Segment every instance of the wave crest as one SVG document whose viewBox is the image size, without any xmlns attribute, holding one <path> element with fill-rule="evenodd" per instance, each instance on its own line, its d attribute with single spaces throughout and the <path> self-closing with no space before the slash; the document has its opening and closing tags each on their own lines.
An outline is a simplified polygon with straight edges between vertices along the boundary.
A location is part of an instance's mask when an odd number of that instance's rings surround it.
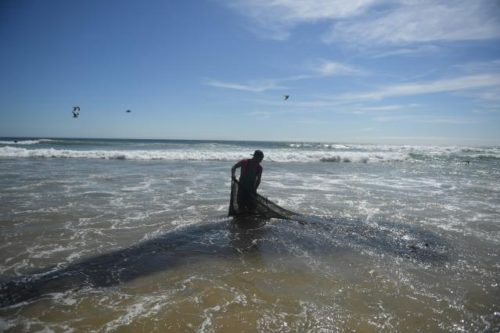
<svg viewBox="0 0 500 333">
<path fill-rule="evenodd" d="M 0 147 L 0 158 L 68 158 L 91 159 L 126 160 L 175 160 L 198 161 L 235 161 L 249 157 L 247 151 L 233 150 L 202 150 L 190 149 L 183 150 L 179 149 L 175 150 L 77 150 L 46 148 L 47 149 L 32 149 L 8 146 L 6 147 Z M 317 162 L 353 162 L 357 163 L 380 162 L 399 162 L 407 159 L 409 155 L 391 152 L 372 154 L 374 153 L 344 152 L 339 153 L 320 151 L 310 151 L 306 153 L 281 149 L 270 150 L 266 157 L 266 161 L 279 162 L 300 162 L 304 163 Z"/>
<path fill-rule="evenodd" d="M 250 157 L 251 149 L 255 148 L 246 143 L 244 145 L 223 143 L 208 143 L 194 144 L 190 142 L 150 142 L 134 141 L 126 142 L 112 141 L 108 142 L 101 140 L 96 143 L 89 141 L 74 141 L 68 140 L 69 144 L 60 145 L 60 141 L 47 139 L 34 139 L 32 140 L 19 140 L 16 144 L 12 141 L 0 141 L 0 158 L 69 158 L 92 159 L 127 160 L 163 160 L 208 161 L 234 161 Z M 312 163 L 316 162 L 339 163 L 418 162 L 426 163 L 430 161 L 443 162 L 464 162 L 494 160 L 500 160 L 500 147 L 477 147 L 473 148 L 463 147 L 411 146 L 361 145 L 339 145 L 335 148 L 331 144 L 327 149 L 324 145 L 307 147 L 301 143 L 293 147 L 289 144 L 281 145 L 272 143 L 262 147 L 265 151 L 266 157 L 265 161 L 280 162 Z M 3 142 L 9 142 L 9 144 L 1 146 Z"/>
</svg>

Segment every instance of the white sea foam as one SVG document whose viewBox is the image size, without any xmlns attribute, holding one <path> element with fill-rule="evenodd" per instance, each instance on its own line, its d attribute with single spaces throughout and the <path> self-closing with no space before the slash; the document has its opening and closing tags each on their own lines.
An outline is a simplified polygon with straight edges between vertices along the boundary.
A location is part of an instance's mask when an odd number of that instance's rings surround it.
<svg viewBox="0 0 500 333">
<path fill-rule="evenodd" d="M 45 149 L 32 149 L 13 147 L 0 147 L 0 158 L 68 158 L 91 159 L 126 160 L 164 160 L 199 161 L 233 161 L 248 157 L 246 152 L 231 150 L 183 150 L 179 149 L 173 150 L 74 150 L 49 148 Z M 409 155 L 404 152 L 357 152 L 347 151 L 333 152 L 322 150 L 310 150 L 305 152 L 301 151 L 286 149 L 275 149 L 267 151 L 266 161 L 281 162 L 354 162 L 360 163 L 385 162 L 400 162 L 408 159 Z"/>
<path fill-rule="evenodd" d="M 123 313 L 117 318 L 108 322 L 103 328 L 102 326 L 102 331 L 109 332 L 120 331 L 121 327 L 126 327 L 136 320 L 140 318 L 148 318 L 156 316 L 162 308 L 165 303 L 166 305 L 167 296 L 160 295 L 158 296 L 146 296 L 137 298 L 135 303 L 129 306 L 124 309 L 120 309 Z M 128 298 L 128 296 L 122 295 L 122 297 Z"/>
<path fill-rule="evenodd" d="M 55 253 L 62 252 L 68 252 L 75 249 L 75 247 L 71 245 L 70 246 L 54 245 L 48 245 L 44 246 L 34 246 L 26 250 L 30 253 L 30 258 L 49 258 L 53 257 Z"/>
<path fill-rule="evenodd" d="M 445 147 L 435 146 L 385 145 L 357 145 L 317 143 L 291 143 L 286 145 L 265 148 L 266 161 L 283 162 L 347 162 L 362 163 L 416 161 L 422 160 L 451 158 L 460 161 L 468 161 L 474 159 L 500 159 L 500 147 L 463 147 L 455 146 Z M 6 141 L 0 141 L 7 145 L 0 148 L 0 158 L 70 158 L 93 159 L 134 160 L 178 160 L 201 161 L 232 161 L 247 157 L 249 153 L 247 148 L 240 146 L 219 143 L 192 145 L 181 143 L 166 145 L 164 149 L 153 149 L 162 143 L 154 143 L 140 145 L 151 149 L 115 149 L 115 145 L 109 145 L 107 150 L 101 143 L 98 149 L 60 149 L 56 147 L 46 148 L 11 146 L 16 145 L 46 143 L 55 140 L 45 139 L 38 140 Z M 123 145 L 129 148 L 138 147 Z"/>
</svg>

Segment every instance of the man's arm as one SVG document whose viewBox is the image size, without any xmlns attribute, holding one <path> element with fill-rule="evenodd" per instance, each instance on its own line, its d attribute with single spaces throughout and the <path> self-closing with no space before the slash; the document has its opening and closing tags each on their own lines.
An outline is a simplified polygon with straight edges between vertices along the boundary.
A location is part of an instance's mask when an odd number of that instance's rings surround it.
<svg viewBox="0 0 500 333">
<path fill-rule="evenodd" d="M 255 192 L 256 192 L 260 184 L 261 180 L 261 174 L 258 174 L 256 178 L 255 188 Z"/>
<path fill-rule="evenodd" d="M 235 176 L 235 172 L 236 168 L 242 167 L 241 166 L 242 161 L 241 161 L 239 162 L 234 165 L 233 166 L 231 169 L 231 178 L 233 179 L 237 178 Z"/>
</svg>

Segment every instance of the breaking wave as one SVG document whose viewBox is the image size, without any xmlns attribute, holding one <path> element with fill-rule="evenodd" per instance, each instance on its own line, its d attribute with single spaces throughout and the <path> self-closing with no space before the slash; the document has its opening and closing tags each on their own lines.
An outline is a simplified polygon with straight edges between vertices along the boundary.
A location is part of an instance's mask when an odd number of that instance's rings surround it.
<svg viewBox="0 0 500 333">
<path fill-rule="evenodd" d="M 125 160 L 175 160 L 198 161 L 233 161 L 248 157 L 248 151 L 228 150 L 80 150 L 58 149 L 51 148 L 43 149 L 32 149 L 6 146 L 8 147 L 0 147 L 0 158 L 67 158 L 90 159 Z M 405 154 L 391 152 L 385 153 L 336 152 L 315 151 L 303 152 L 277 149 L 269 152 L 266 156 L 266 161 L 281 162 L 296 162 L 300 163 L 315 162 L 353 162 L 357 163 L 388 162 L 398 162 L 406 160 L 409 156 Z"/>
<path fill-rule="evenodd" d="M 256 148 L 263 149 L 266 155 L 265 160 L 273 162 L 285 162 L 308 163 L 320 162 L 331 163 L 372 163 L 403 162 L 426 163 L 430 161 L 466 163 L 473 161 L 500 161 L 500 147 L 448 147 L 430 146 L 339 144 L 313 143 L 240 142 L 178 141 L 118 140 L 58 139 L 20 139 L 16 140 L 9 138 L 0 141 L 0 158 L 66 158 L 89 159 L 126 160 L 167 160 L 190 161 L 233 161 L 249 157 L 252 150 Z"/>
</svg>

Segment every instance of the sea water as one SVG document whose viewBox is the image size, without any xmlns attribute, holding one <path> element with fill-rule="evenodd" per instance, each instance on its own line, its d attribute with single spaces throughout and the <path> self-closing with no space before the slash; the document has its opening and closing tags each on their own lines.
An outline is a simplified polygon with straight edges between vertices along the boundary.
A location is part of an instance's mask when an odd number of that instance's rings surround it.
<svg viewBox="0 0 500 333">
<path fill-rule="evenodd" d="M 360 332 L 499 332 L 500 324 L 500 147 L 458 147 L 282 142 L 263 142 L 2 138 L 0 148 L 0 331 L 15 332 Z M 227 217 L 231 166 L 240 159 L 248 158 L 255 148 L 265 151 L 263 179 L 258 192 L 281 206 L 304 215 L 307 223 L 279 219 L 236 221 Z"/>
</svg>

